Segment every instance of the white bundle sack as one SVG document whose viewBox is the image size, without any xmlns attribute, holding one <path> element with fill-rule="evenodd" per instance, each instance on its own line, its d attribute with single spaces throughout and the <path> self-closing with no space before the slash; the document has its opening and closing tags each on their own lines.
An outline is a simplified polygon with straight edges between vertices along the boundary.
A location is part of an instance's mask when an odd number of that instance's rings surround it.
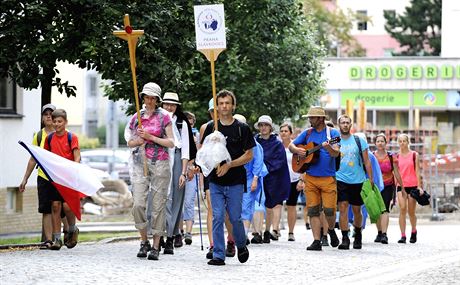
<svg viewBox="0 0 460 285">
<path fill-rule="evenodd" d="M 213 169 L 217 167 L 223 160 L 228 163 L 231 162 L 231 157 L 226 147 L 226 140 L 222 133 L 215 131 L 206 137 L 201 148 L 198 151 L 196 157 L 196 164 L 200 166 L 203 174 L 206 177 L 211 173 Z"/>
</svg>

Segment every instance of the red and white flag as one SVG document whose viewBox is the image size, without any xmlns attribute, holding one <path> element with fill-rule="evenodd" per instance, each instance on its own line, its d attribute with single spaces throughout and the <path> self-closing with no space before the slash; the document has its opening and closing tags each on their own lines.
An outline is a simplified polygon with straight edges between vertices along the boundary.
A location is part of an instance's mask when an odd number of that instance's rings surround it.
<svg viewBox="0 0 460 285">
<path fill-rule="evenodd" d="M 79 221 L 81 217 L 80 199 L 87 196 L 92 196 L 100 189 L 104 187 L 93 170 L 88 166 L 67 159 L 37 146 L 19 141 L 19 144 L 23 146 L 31 155 L 45 174 L 49 180 L 56 188 L 59 192 Z"/>
</svg>

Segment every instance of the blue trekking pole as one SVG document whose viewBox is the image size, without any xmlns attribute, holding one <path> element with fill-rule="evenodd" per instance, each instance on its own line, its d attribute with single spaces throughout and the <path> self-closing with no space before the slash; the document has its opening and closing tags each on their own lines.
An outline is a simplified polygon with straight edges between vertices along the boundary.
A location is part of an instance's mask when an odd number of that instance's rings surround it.
<svg viewBox="0 0 460 285">
<path fill-rule="evenodd" d="M 198 174 L 195 174 L 196 185 L 196 189 L 198 204 L 199 223 L 200 230 L 201 246 L 201 250 L 203 251 L 204 249 L 203 244 L 202 227 L 201 215 L 200 200 L 200 192 L 198 178 Z"/>
</svg>

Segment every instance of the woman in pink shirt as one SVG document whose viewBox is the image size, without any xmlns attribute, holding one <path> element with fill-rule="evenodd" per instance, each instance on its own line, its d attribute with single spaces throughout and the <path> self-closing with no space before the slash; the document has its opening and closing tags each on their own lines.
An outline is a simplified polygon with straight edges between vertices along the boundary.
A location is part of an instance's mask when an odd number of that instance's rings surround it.
<svg viewBox="0 0 460 285">
<path fill-rule="evenodd" d="M 390 207 L 391 201 L 395 199 L 396 181 L 397 181 L 399 185 L 403 186 L 402 180 L 399 172 L 398 161 L 396 155 L 386 150 L 387 140 L 385 134 L 378 134 L 375 139 L 375 143 L 377 150 L 373 153 L 377 159 L 382 173 L 384 188 L 381 193 L 386 209 L 386 210 L 380 217 L 376 224 L 378 231 L 378 235 L 374 241 L 384 244 L 388 244 L 387 230 L 388 228 Z"/>
<path fill-rule="evenodd" d="M 416 223 L 417 219 L 415 214 L 416 208 L 416 200 L 409 195 L 412 190 L 417 189 L 420 191 L 420 195 L 423 194 L 419 163 L 418 165 L 419 157 L 418 153 L 409 149 L 409 135 L 401 133 L 398 137 L 398 143 L 400 147 L 400 152 L 398 155 L 398 161 L 399 171 L 401 175 L 403 184 L 398 186 L 397 191 L 399 205 L 400 209 L 399 222 L 401 233 L 401 238 L 397 243 L 406 243 L 406 236 L 405 232 L 406 226 L 406 214 L 408 211 L 411 226 L 412 228 L 410 240 L 410 243 L 415 243 L 417 240 L 417 236 Z"/>
</svg>

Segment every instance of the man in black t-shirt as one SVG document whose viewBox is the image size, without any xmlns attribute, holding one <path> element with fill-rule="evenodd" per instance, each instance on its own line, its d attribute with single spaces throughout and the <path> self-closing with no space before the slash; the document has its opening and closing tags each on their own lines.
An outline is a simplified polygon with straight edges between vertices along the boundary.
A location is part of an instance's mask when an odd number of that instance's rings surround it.
<svg viewBox="0 0 460 285">
<path fill-rule="evenodd" d="M 209 265 L 225 265 L 225 242 L 223 226 L 225 218 L 225 213 L 228 212 L 229 218 L 233 226 L 233 233 L 238 251 L 238 260 L 242 263 L 246 262 L 249 256 L 249 252 L 246 246 L 246 237 L 243 223 L 241 218 L 242 206 L 242 200 L 246 178 L 246 174 L 244 165 L 253 158 L 252 149 L 255 145 L 254 139 L 248 125 L 240 122 L 234 119 L 232 113 L 236 105 L 236 99 L 231 91 L 223 90 L 217 94 L 218 122 L 218 131 L 222 133 L 226 139 L 226 147 L 231 157 L 232 161 L 228 163 L 222 163 L 218 168 L 213 170 L 209 176 L 210 180 L 211 202 L 213 214 L 213 227 L 212 231 L 214 244 L 213 259 L 208 262 Z M 202 143 L 206 137 L 214 131 L 214 124 L 210 123 L 207 126 L 202 139 Z"/>
</svg>

